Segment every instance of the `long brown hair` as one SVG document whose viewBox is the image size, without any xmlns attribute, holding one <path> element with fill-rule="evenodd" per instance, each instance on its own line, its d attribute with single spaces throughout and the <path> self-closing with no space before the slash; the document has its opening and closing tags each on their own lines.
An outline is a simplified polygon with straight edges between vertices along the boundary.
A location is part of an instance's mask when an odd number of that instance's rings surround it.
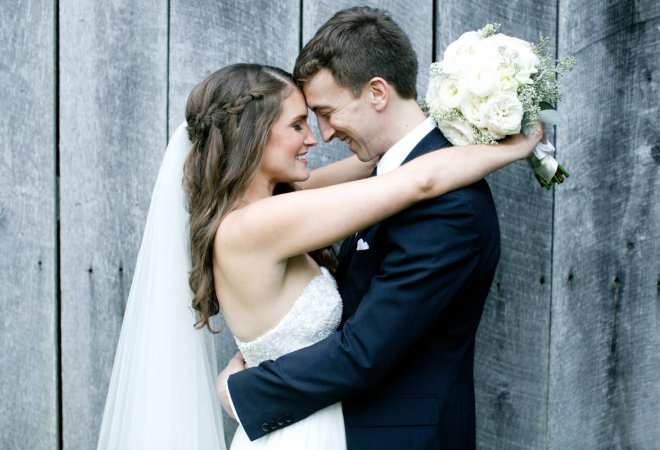
<svg viewBox="0 0 660 450">
<path fill-rule="evenodd" d="M 226 214 L 231 211 L 251 181 L 258 168 L 273 125 L 281 112 L 284 99 L 296 88 L 292 76 L 279 68 L 255 64 L 234 64 L 218 70 L 194 87 L 187 100 L 185 116 L 192 146 L 184 166 L 184 188 L 187 194 L 190 217 L 190 243 L 192 267 L 189 277 L 189 285 L 193 292 L 192 306 L 198 313 L 197 328 L 207 327 L 211 330 L 209 319 L 220 312 L 220 305 L 216 296 L 213 275 L 213 245 L 218 226 Z M 326 250 L 312 255 L 318 262 L 332 263 L 334 258 Z M 293 186 L 277 186 L 276 193 L 291 191 Z"/>
</svg>

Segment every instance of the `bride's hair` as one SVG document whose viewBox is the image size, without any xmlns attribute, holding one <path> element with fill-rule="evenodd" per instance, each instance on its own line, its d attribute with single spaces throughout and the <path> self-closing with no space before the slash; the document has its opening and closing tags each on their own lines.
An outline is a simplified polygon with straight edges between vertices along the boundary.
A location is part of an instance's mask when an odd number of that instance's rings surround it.
<svg viewBox="0 0 660 450">
<path fill-rule="evenodd" d="M 219 313 L 220 307 L 215 291 L 213 279 L 213 245 L 216 232 L 221 221 L 236 205 L 238 199 L 247 187 L 258 168 L 271 130 L 282 109 L 282 102 L 296 86 L 291 75 L 279 68 L 255 64 L 234 64 L 218 70 L 194 87 L 187 100 L 185 116 L 192 147 L 185 161 L 183 185 L 187 196 L 190 218 L 190 242 L 192 269 L 189 275 L 189 283 L 194 295 L 191 306 L 198 312 L 197 328 L 207 327 L 212 331 L 209 321 L 210 317 Z M 311 255 L 320 263 L 332 264 L 334 255 L 325 249 Z M 277 185 L 275 194 L 294 190 L 293 185 Z"/>
</svg>

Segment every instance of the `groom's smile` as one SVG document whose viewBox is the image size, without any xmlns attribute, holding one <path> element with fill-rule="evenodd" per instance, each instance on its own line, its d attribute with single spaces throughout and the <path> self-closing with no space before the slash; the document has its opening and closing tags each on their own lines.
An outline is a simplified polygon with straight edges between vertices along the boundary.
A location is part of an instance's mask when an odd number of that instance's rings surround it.
<svg viewBox="0 0 660 450">
<path fill-rule="evenodd" d="M 322 69 L 303 83 L 303 89 L 308 106 L 316 115 L 321 136 L 325 142 L 329 142 L 336 137 L 344 142 L 349 148 L 361 161 L 368 161 L 380 155 L 366 143 L 372 141 L 371 135 L 375 132 L 374 127 L 375 117 L 365 93 L 357 97 L 353 93 L 350 88 L 339 85 L 330 71 L 326 69 Z"/>
</svg>

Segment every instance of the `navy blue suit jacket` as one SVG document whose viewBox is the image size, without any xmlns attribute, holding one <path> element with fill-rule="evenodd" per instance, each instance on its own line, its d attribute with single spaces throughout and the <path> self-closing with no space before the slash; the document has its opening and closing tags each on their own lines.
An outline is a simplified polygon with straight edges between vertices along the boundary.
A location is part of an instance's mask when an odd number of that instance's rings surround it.
<svg viewBox="0 0 660 450">
<path fill-rule="evenodd" d="M 500 254 L 500 233 L 494 203 L 486 181 L 482 180 L 472 185 L 414 205 L 346 240 L 341 248 L 337 279 L 344 306 L 344 313 L 339 330 L 321 342 L 231 376 L 228 383 L 235 409 L 248 436 L 254 440 L 269 432 L 300 420 L 333 403 L 343 401 L 348 450 L 367 449 L 475 449 L 475 406 L 473 372 L 475 336 Z M 430 151 L 450 145 L 439 130 L 433 129 L 412 151 L 405 162 Z M 358 238 L 366 241 L 370 248 L 365 251 L 354 251 Z"/>
</svg>

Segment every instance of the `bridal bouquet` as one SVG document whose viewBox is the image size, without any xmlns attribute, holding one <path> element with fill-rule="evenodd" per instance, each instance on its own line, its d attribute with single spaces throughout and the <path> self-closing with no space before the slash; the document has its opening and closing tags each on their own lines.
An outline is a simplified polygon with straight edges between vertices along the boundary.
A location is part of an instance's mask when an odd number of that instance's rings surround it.
<svg viewBox="0 0 660 450">
<path fill-rule="evenodd" d="M 446 137 L 453 145 L 482 144 L 492 144 L 508 135 L 524 132 L 539 119 L 549 125 L 557 125 L 558 115 L 555 109 L 560 97 L 557 77 L 571 70 L 575 62 L 573 58 L 564 58 L 557 63 L 546 54 L 547 39 L 543 38 L 536 44 L 498 33 L 499 24 L 489 24 L 477 31 L 466 32 L 446 48 L 441 62 L 432 64 L 428 91 L 426 97 L 426 107 Z M 528 159 L 537 179 L 542 186 L 549 189 L 553 184 L 562 182 L 569 174 L 553 157 L 555 149 L 550 142 L 538 144 L 533 153 Z"/>
</svg>

